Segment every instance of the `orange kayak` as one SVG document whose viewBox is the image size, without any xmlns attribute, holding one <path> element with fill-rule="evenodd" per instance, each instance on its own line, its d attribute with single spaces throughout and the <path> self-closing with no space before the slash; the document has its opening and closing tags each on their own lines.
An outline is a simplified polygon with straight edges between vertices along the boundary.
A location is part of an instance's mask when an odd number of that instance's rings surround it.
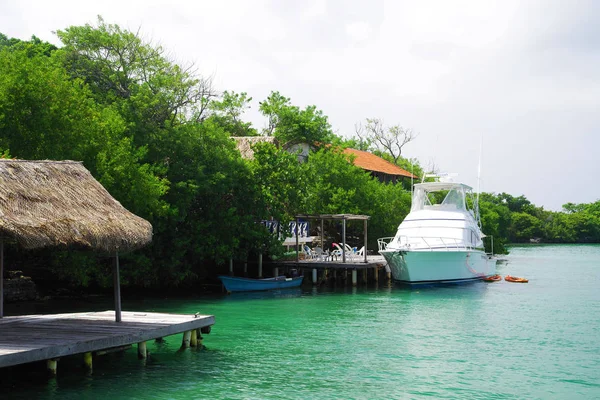
<svg viewBox="0 0 600 400">
<path fill-rule="evenodd" d="M 492 275 L 494 276 L 490 276 L 483 278 L 484 281 L 489 282 L 494 282 L 502 280 L 502 277 L 499 275 Z"/>
<path fill-rule="evenodd" d="M 515 277 L 508 275 L 504 277 L 504 280 L 510 282 L 523 283 L 527 283 L 528 281 L 528 279 L 523 278 L 519 277 Z"/>
</svg>

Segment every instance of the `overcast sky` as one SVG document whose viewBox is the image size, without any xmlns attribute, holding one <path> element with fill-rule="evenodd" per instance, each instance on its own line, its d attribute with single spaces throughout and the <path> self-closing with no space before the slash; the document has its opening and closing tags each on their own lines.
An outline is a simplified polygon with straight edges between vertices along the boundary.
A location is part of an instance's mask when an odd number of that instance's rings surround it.
<svg viewBox="0 0 600 400">
<path fill-rule="evenodd" d="M 481 190 L 524 195 L 535 204 L 558 211 L 565 202 L 592 202 L 600 199 L 600 164 L 598 157 L 600 139 L 600 1 L 391 1 L 299 0 L 261 1 L 155 1 L 105 0 L 101 2 L 0 0 L 0 31 L 9 37 L 28 39 L 33 35 L 60 45 L 53 32 L 74 25 L 95 24 L 99 14 L 107 21 L 136 32 L 167 49 L 175 60 L 183 64 L 194 63 L 202 75 L 213 76 L 216 90 L 244 91 L 254 98 L 253 109 L 245 116 L 259 129 L 267 123 L 255 109 L 275 89 L 301 107 L 314 104 L 328 116 L 334 129 L 340 135 L 353 136 L 355 124 L 369 117 L 381 118 L 386 125 L 398 125 L 415 130 L 420 136 L 404 148 L 403 156 L 416 157 L 424 167 L 432 163 L 445 172 L 457 172 L 461 180 L 476 188 L 480 140 L 482 144 Z"/>
</svg>

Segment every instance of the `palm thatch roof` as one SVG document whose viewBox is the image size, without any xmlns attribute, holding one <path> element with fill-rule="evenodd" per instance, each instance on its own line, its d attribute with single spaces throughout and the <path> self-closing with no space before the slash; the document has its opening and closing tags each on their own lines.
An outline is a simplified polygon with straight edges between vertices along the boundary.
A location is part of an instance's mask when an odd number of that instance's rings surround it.
<svg viewBox="0 0 600 400">
<path fill-rule="evenodd" d="M 256 143 L 261 142 L 265 142 L 272 143 L 277 145 L 277 141 L 274 137 L 270 136 L 248 136 L 244 137 L 230 137 L 236 142 L 236 146 L 242 157 L 242 158 L 251 160 L 254 159 L 254 152 L 252 146 Z"/>
<path fill-rule="evenodd" d="M 52 246 L 81 246 L 105 252 L 129 251 L 143 246 L 150 242 L 152 237 L 152 227 L 149 222 L 131 213 L 109 194 L 107 190 L 102 186 L 80 162 L 68 161 L 33 161 L 0 159 L 0 235 L 14 239 L 25 248 L 30 249 Z"/>
</svg>

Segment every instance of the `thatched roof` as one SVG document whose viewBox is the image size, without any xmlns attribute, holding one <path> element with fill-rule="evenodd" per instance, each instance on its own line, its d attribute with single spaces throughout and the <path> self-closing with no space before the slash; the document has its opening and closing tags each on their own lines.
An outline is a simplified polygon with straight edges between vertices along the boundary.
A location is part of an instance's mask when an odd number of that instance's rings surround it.
<svg viewBox="0 0 600 400">
<path fill-rule="evenodd" d="M 152 237 L 152 227 L 149 222 L 131 213 L 112 197 L 81 163 L 70 161 L 33 161 L 0 159 L 0 235 L 14 239 L 25 248 L 31 249 L 52 246 L 82 246 L 97 250 L 110 252 L 134 250 L 150 242 Z"/>
<path fill-rule="evenodd" d="M 274 137 L 270 136 L 250 136 L 246 137 L 231 137 L 236 143 L 236 147 L 241 154 L 242 158 L 247 159 L 254 159 L 254 152 L 252 149 L 252 145 L 259 142 L 265 142 L 272 143 L 277 145 L 277 141 Z"/>
</svg>

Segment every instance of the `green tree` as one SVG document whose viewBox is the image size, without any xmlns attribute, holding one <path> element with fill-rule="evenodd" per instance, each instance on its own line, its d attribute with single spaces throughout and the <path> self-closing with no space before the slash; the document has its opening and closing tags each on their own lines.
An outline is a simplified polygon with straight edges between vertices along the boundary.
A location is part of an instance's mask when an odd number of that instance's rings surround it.
<svg viewBox="0 0 600 400">
<path fill-rule="evenodd" d="M 266 100 L 260 103 L 260 110 L 262 114 L 268 118 L 268 126 L 264 132 L 268 136 L 274 135 L 282 144 L 304 142 L 313 145 L 330 143 L 334 137 L 328 119 L 321 110 L 317 110 L 316 106 L 312 105 L 302 109 L 291 104 L 290 99 L 283 96 L 278 92 L 272 92 Z"/>
<path fill-rule="evenodd" d="M 258 132 L 253 128 L 249 122 L 244 122 L 241 118 L 244 112 L 250 108 L 250 102 L 253 100 L 245 92 L 239 93 L 224 91 L 220 100 L 214 100 L 209 103 L 209 109 L 211 112 L 210 119 L 220 126 L 232 136 L 257 136 Z"/>
</svg>

